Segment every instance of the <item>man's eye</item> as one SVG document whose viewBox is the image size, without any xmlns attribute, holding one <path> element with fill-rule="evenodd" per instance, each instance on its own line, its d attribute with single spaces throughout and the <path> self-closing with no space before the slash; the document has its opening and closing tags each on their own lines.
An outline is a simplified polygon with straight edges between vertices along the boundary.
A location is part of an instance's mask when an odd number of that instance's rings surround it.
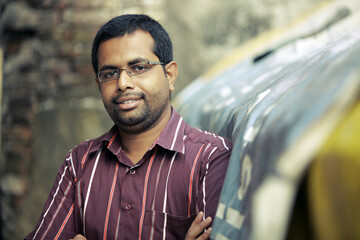
<svg viewBox="0 0 360 240">
<path fill-rule="evenodd" d="M 131 70 L 129 71 L 136 73 L 144 72 L 145 71 L 149 69 L 149 66 L 145 64 L 141 64 L 137 65 L 131 66 Z"/>
<path fill-rule="evenodd" d="M 109 71 L 103 72 L 103 77 L 107 79 L 112 78 L 116 78 L 118 75 L 118 70 L 113 70 Z"/>
</svg>

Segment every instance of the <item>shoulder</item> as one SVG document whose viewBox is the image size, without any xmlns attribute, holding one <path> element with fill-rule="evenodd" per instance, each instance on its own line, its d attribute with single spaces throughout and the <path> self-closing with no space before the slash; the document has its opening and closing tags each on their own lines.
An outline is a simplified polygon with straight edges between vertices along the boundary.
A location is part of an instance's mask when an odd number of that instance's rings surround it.
<svg viewBox="0 0 360 240">
<path fill-rule="evenodd" d="M 92 149 L 94 147 L 98 145 L 100 146 L 103 138 L 103 137 L 105 134 L 101 136 L 96 138 L 86 140 L 77 145 L 69 151 L 78 154 L 80 154 L 87 151 L 88 149 Z"/>
<path fill-rule="evenodd" d="M 199 158 L 199 175 L 201 179 L 210 172 L 210 178 L 220 180 L 214 184 L 222 184 L 222 179 L 224 178 L 231 155 L 233 146 L 231 140 L 217 134 L 195 128 L 187 124 L 185 132 L 185 150 L 185 155 L 189 154 L 192 159 L 194 152 Z M 212 175 L 215 174 L 215 177 Z"/>
<path fill-rule="evenodd" d="M 80 178 L 83 170 L 89 161 L 88 159 L 91 159 L 91 156 L 96 156 L 92 154 L 96 153 L 103 145 L 107 136 L 109 132 L 104 134 L 99 137 L 87 140 L 84 141 L 77 145 L 69 151 L 65 159 L 64 163 L 68 166 L 70 174 L 72 175 L 75 180 Z"/>
<path fill-rule="evenodd" d="M 98 151 L 104 144 L 104 143 L 108 142 L 111 137 L 113 134 L 113 127 L 112 129 L 98 137 L 91 139 L 86 140 L 77 145 L 69 151 L 69 154 L 71 154 L 73 158 L 81 159 L 86 155 L 92 152 Z"/>
<path fill-rule="evenodd" d="M 193 143 L 198 143 L 207 145 L 217 149 L 221 152 L 225 152 L 233 150 L 232 149 L 232 141 L 229 139 L 211 132 L 201 130 L 190 126 L 189 124 L 185 123 L 186 125 L 185 130 L 185 134 L 188 140 L 189 141 Z"/>
</svg>

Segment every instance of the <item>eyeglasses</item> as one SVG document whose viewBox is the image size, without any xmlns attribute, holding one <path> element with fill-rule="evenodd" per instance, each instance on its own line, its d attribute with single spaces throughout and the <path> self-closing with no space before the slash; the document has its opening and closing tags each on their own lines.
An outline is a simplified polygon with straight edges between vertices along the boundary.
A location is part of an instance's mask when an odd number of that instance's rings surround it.
<svg viewBox="0 0 360 240">
<path fill-rule="evenodd" d="M 101 82 L 107 82 L 119 79 L 121 71 L 125 69 L 127 73 L 130 77 L 138 75 L 146 72 L 150 70 L 151 70 L 154 65 L 164 65 L 164 63 L 160 62 L 148 61 L 144 61 L 129 66 L 125 68 L 121 69 L 113 69 L 101 71 L 97 73 L 97 77 L 100 83 Z"/>
</svg>

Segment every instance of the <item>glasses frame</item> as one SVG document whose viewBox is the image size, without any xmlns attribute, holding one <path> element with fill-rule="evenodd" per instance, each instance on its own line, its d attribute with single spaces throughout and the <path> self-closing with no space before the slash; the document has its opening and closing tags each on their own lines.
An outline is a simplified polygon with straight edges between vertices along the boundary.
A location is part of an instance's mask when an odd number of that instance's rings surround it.
<svg viewBox="0 0 360 240">
<path fill-rule="evenodd" d="M 142 74 L 152 69 L 152 67 L 143 72 L 139 73 L 135 73 L 135 74 L 129 71 L 129 68 L 133 67 L 133 66 L 141 64 L 156 65 L 165 65 L 165 63 L 157 61 L 142 61 L 128 66 L 125 68 L 114 69 L 110 69 L 102 71 L 99 71 L 96 75 L 97 78 L 99 82 L 103 83 L 107 82 L 111 82 L 119 79 L 121 72 L 121 71 L 125 70 L 127 72 L 128 76 L 132 77 L 138 75 Z M 118 78 L 109 80 L 103 80 L 100 78 L 100 74 L 103 72 L 107 72 L 105 71 L 118 71 Z"/>
</svg>

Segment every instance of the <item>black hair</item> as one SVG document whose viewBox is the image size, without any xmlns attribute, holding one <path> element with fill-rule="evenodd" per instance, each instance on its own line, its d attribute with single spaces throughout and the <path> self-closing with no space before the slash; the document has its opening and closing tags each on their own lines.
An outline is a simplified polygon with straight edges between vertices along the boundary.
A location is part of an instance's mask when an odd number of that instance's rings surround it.
<svg viewBox="0 0 360 240">
<path fill-rule="evenodd" d="M 126 34 L 131 34 L 137 30 L 142 30 L 146 32 L 150 33 L 155 42 L 153 50 L 154 54 L 158 57 L 160 62 L 167 64 L 173 60 L 173 54 L 172 43 L 170 38 L 168 34 L 162 26 L 158 22 L 146 15 L 142 14 L 128 14 L 116 17 L 112 19 L 102 26 L 95 37 L 92 48 L 92 63 L 94 71 L 97 75 L 98 71 L 98 50 L 99 46 L 102 42 L 116 37 L 120 37 Z"/>
</svg>

